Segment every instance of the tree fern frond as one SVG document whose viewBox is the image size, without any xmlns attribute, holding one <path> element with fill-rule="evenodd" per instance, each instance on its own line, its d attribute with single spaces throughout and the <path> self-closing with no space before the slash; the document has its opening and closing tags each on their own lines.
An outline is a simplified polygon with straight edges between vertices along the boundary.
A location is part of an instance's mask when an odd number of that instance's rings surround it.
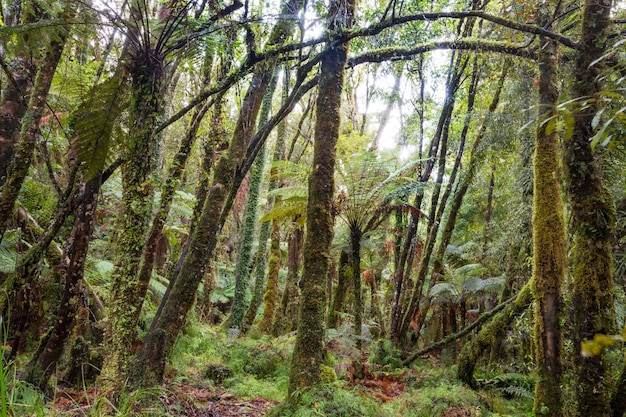
<svg viewBox="0 0 626 417">
<path fill-rule="evenodd" d="M 308 188 L 301 186 L 290 186 L 286 187 L 277 188 L 268 192 L 267 195 L 268 198 L 274 198 L 278 197 L 282 200 L 306 200 L 308 197 Z"/>
<path fill-rule="evenodd" d="M 306 207 L 307 203 L 306 200 L 297 200 L 288 202 L 282 201 L 278 204 L 277 204 L 268 212 L 261 218 L 260 222 L 266 222 L 274 220 L 289 219 L 300 216 L 301 218 L 305 218 L 304 213 L 306 213 Z"/>
<path fill-rule="evenodd" d="M 120 116 L 129 104 L 125 81 L 122 75 L 115 75 L 92 89 L 87 99 L 81 104 L 76 112 L 72 114 L 71 123 L 75 136 L 72 142 L 73 149 L 79 162 L 83 163 L 87 179 L 92 178 L 95 174 L 103 169 L 109 158 L 109 151 L 113 144 L 115 136 L 114 132 Z"/>
</svg>

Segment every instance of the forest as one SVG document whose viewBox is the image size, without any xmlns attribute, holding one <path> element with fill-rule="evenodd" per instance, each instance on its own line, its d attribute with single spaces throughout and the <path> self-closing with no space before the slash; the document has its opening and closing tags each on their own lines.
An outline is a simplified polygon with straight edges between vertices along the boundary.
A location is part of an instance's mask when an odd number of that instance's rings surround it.
<svg viewBox="0 0 626 417">
<path fill-rule="evenodd" d="M 0 0 L 0 416 L 284 416 L 443 417 L 516 416 L 619 417 L 626 415 L 626 136 L 626 4 L 619 0 L 436 0 Z"/>
</svg>

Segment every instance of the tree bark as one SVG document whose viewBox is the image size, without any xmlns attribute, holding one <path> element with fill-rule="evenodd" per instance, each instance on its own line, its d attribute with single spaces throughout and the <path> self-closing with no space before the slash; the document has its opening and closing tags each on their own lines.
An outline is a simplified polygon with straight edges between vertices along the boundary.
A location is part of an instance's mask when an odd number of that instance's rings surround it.
<svg viewBox="0 0 626 417">
<path fill-rule="evenodd" d="M 319 381 L 320 369 L 325 357 L 324 340 L 325 291 L 326 279 L 330 263 L 330 247 L 333 236 L 334 217 L 332 211 L 334 187 L 334 172 L 336 156 L 336 146 L 339 134 L 341 97 L 344 77 L 344 68 L 347 58 L 348 44 L 344 43 L 326 51 L 322 58 L 317 105 L 312 171 L 309 178 L 309 190 L 307 207 L 306 234 L 304 246 L 304 270 L 301 282 L 301 295 L 297 337 L 292 359 L 289 388 L 290 399 L 297 400 L 295 393 L 307 388 Z M 355 2 L 351 0 L 331 1 L 329 6 L 327 29 L 331 34 L 337 30 L 348 29 L 352 26 L 355 12 Z"/>
<path fill-rule="evenodd" d="M 61 58 L 66 41 L 70 31 L 64 24 L 75 14 L 75 4 L 67 1 L 58 21 L 60 29 L 49 45 L 42 61 L 39 66 L 26 111 L 22 119 L 19 140 L 16 145 L 15 152 L 8 167 L 5 181 L 0 191 L 0 239 L 1 239 L 14 212 L 14 207 L 22 185 L 31 165 L 34 152 L 40 133 L 40 123 L 44 113 L 49 92 L 56 69 Z"/>
<path fill-rule="evenodd" d="M 559 178 L 559 138 L 555 127 L 557 122 L 557 108 L 559 93 L 557 73 L 557 47 L 556 42 L 540 37 L 539 64 L 539 98 L 534 160 L 533 229 L 533 269 L 532 290 L 535 303 L 533 347 L 537 370 L 533 411 L 537 415 L 562 416 L 561 383 L 561 332 L 559 321 L 561 306 L 561 288 L 566 266 L 566 242 L 563 204 L 561 200 L 561 188 Z M 539 10 L 544 14 L 551 14 L 542 20 L 550 19 L 553 10 Z"/>
<path fill-rule="evenodd" d="M 123 188 L 121 206 L 116 224 L 118 233 L 114 249 L 114 269 L 112 273 L 112 301 L 109 312 L 110 328 L 106 337 L 107 354 L 99 381 L 104 391 L 115 398 L 125 383 L 131 354 L 131 348 L 137 338 L 136 325 L 139 319 L 143 300 L 141 293 L 142 286 L 137 276 L 145 247 L 147 233 L 153 207 L 154 173 L 158 157 L 159 141 L 160 137 L 153 132 L 163 114 L 163 88 L 164 76 L 161 58 L 157 55 L 141 48 L 152 48 L 144 44 L 140 49 L 135 50 L 129 58 L 132 98 L 130 112 L 131 126 L 128 133 L 126 145 L 127 163 L 122 166 L 122 184 Z"/>
<path fill-rule="evenodd" d="M 65 344 L 73 328 L 75 315 L 80 304 L 80 283 L 83 278 L 85 262 L 94 226 L 94 218 L 97 207 L 98 198 L 102 177 L 101 172 L 85 184 L 82 201 L 71 234 L 71 245 L 68 253 L 69 263 L 65 279 L 65 286 L 60 306 L 51 334 L 45 340 L 45 347 L 38 349 L 38 353 L 31 360 L 27 367 L 24 380 L 38 387 L 45 392 L 47 388 L 49 378 L 56 369 L 57 364 L 64 350 Z"/>
<path fill-rule="evenodd" d="M 241 328 L 243 323 L 244 315 L 248 306 L 247 299 L 247 291 L 251 270 L 251 257 L 257 222 L 259 193 L 265 165 L 266 146 L 264 143 L 256 157 L 251 173 L 251 178 L 248 189 L 243 215 L 244 222 L 238 254 L 235 273 L 235 290 L 232 309 L 231 322 L 231 328 Z M 264 96 L 260 112 L 258 126 L 261 127 L 268 121 L 273 97 L 277 82 L 277 71 L 275 70 Z"/>
<path fill-rule="evenodd" d="M 610 413 L 608 381 L 602 356 L 582 357 L 580 347 L 583 340 L 593 338 L 595 333 L 612 334 L 615 326 L 613 299 L 612 252 L 611 241 L 615 231 L 616 214 L 613 196 L 602 184 L 603 175 L 602 158 L 598 150 L 591 147 L 590 138 L 594 136 L 593 119 L 599 107 L 597 100 L 602 87 L 600 83 L 602 64 L 600 57 L 604 54 L 610 22 L 611 0 L 586 0 L 583 9 L 582 31 L 579 51 L 575 61 L 576 75 L 572 93 L 581 103 L 590 106 L 575 110 L 573 134 L 571 139 L 565 141 L 565 166 L 568 182 L 567 189 L 570 200 L 571 211 L 570 234 L 572 238 L 569 262 L 573 284 L 572 305 L 574 312 L 574 341 L 577 407 L 578 415 L 592 417 L 606 416 Z"/>
</svg>

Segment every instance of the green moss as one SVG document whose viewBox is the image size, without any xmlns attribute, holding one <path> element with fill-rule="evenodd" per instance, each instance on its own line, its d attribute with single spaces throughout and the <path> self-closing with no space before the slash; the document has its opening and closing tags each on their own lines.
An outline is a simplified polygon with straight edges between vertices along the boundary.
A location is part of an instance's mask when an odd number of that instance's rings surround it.
<svg viewBox="0 0 626 417">
<path fill-rule="evenodd" d="M 320 380 L 322 383 L 326 383 L 328 384 L 333 383 L 337 381 L 337 376 L 333 368 L 329 366 L 324 365 L 320 365 Z"/>
</svg>

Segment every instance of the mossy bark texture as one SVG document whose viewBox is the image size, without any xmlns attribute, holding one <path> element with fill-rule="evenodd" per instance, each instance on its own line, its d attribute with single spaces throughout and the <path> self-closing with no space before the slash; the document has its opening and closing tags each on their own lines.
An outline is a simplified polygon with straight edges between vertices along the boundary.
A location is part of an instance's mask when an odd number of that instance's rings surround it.
<svg viewBox="0 0 626 417">
<path fill-rule="evenodd" d="M 297 337 L 293 354 L 289 390 L 291 397 L 297 391 L 308 388 L 319 381 L 320 369 L 325 357 L 324 341 L 325 291 L 326 280 L 330 264 L 330 247 L 333 236 L 334 217 L 332 211 L 334 187 L 334 172 L 336 157 L 336 146 L 339 134 L 341 98 L 348 45 L 344 43 L 330 48 L 324 54 L 321 63 L 314 141 L 313 169 L 309 178 L 306 229 L 304 248 L 304 268 L 301 284 L 301 295 Z M 355 7 L 354 0 L 331 1 L 329 7 L 327 29 L 331 34 L 335 31 L 351 27 L 354 19 Z"/>
<path fill-rule="evenodd" d="M 84 273 L 84 268 L 90 241 L 93 231 L 94 216 L 95 216 L 102 177 L 100 173 L 86 183 L 83 192 L 83 200 L 79 209 L 71 234 L 71 245 L 68 251 L 69 264 L 65 278 L 65 287 L 58 313 L 50 336 L 41 341 L 46 345 L 35 354 L 28 365 L 24 380 L 38 387 L 42 390 L 46 390 L 49 378 L 56 369 L 56 365 L 64 351 L 64 347 L 73 328 L 75 315 L 80 304 L 80 286 Z"/>
<path fill-rule="evenodd" d="M 298 323 L 298 309 L 300 298 L 300 293 L 298 285 L 299 269 L 300 269 L 303 246 L 303 241 L 304 235 L 303 230 L 294 223 L 294 228 L 291 232 L 288 241 L 287 275 L 285 285 L 278 308 L 274 311 L 273 328 L 273 335 L 278 336 L 296 330 Z"/>
<path fill-rule="evenodd" d="M 247 299 L 247 292 L 252 266 L 252 252 L 257 222 L 259 194 L 265 165 L 266 145 L 264 144 L 257 155 L 251 170 L 251 177 L 243 216 L 244 222 L 235 273 L 235 290 L 233 302 L 231 321 L 231 327 L 240 328 L 243 324 L 244 315 L 248 306 Z M 276 81 L 277 77 L 275 72 L 265 94 L 259 116 L 258 127 L 263 126 L 268 120 L 271 108 L 272 100 L 276 87 Z"/>
<path fill-rule="evenodd" d="M 485 326 L 481 330 L 472 340 L 464 345 L 459 355 L 457 362 L 458 369 L 457 374 L 460 380 L 475 390 L 479 388 L 478 382 L 474 376 L 475 368 L 478 360 L 486 351 L 491 345 L 493 338 L 505 333 L 514 319 L 524 311 L 532 303 L 532 296 L 530 284 L 526 284 L 521 290 L 513 302 L 509 304 L 499 313 Z"/>
<path fill-rule="evenodd" d="M 266 256 L 268 238 L 272 238 L 271 244 L 273 253 L 280 257 L 279 238 L 279 225 L 276 221 L 263 223 L 261 227 L 259 243 L 253 270 L 255 281 L 252 299 L 242 325 L 244 332 L 253 322 L 262 301 L 264 305 L 264 313 L 261 319 L 261 331 L 266 334 L 271 334 L 271 324 L 278 292 L 278 278 L 279 264 L 272 265 L 272 269 L 275 273 L 274 281 L 270 291 L 269 270 L 266 292 L 262 293 L 265 286 L 265 270 L 268 263 Z M 286 123 L 284 119 L 277 126 L 277 138 L 272 160 L 278 161 L 283 159 L 286 135 Z M 283 82 L 282 102 L 286 103 L 289 93 L 289 70 L 285 67 Z M 268 192 L 275 190 L 278 184 L 275 178 L 278 168 L 271 167 L 268 188 Z M 266 212 L 270 211 L 274 204 L 274 199 L 269 199 L 266 206 Z M 265 308 L 271 309 L 266 316 Z M 272 245 L 278 245 L 278 252 Z"/>
<path fill-rule="evenodd" d="M 264 310 L 259 326 L 259 330 L 265 334 L 273 334 L 273 320 L 275 312 L 279 289 L 278 282 L 280 267 L 280 257 L 281 253 L 280 246 L 280 225 L 278 220 L 272 220 L 271 233 L 270 254 L 268 262 L 268 276 L 266 288 L 263 300 Z"/>
<path fill-rule="evenodd" d="M 351 279 L 352 270 L 349 265 L 349 254 L 347 250 L 342 250 L 340 255 L 337 278 L 337 282 L 332 299 L 332 303 L 329 309 L 327 323 L 328 328 L 334 328 L 336 329 L 339 323 L 339 314 L 343 312 L 343 308 L 350 277 Z"/>
<path fill-rule="evenodd" d="M 537 376 L 533 411 L 537 415 L 562 416 L 562 405 L 560 384 L 561 374 L 561 331 L 559 323 L 561 287 L 565 272 L 566 262 L 566 242 L 563 207 L 559 177 L 559 139 L 555 128 L 557 115 L 557 105 L 559 94 L 557 72 L 557 51 L 556 42 L 541 37 L 541 47 L 539 53 L 539 98 L 534 160 L 533 245 L 533 269 L 532 290 L 535 303 L 533 347 Z M 547 14 L 547 10 L 539 12 Z"/>
<path fill-rule="evenodd" d="M 6 179 L 0 191 L 0 240 L 4 233 L 10 219 L 13 215 L 15 203 L 17 199 L 22 185 L 30 168 L 34 152 L 40 132 L 40 123 L 44 113 L 49 92 L 56 69 L 61 58 L 69 31 L 63 23 L 72 17 L 75 11 L 75 5 L 68 1 L 59 17 L 58 32 L 49 45 L 39 66 L 26 111 L 22 118 L 19 139 L 15 147 L 15 152 L 7 169 Z"/>
<path fill-rule="evenodd" d="M 115 396 L 124 386 L 133 344 L 138 336 L 136 328 L 143 302 L 137 275 L 143 256 L 149 221 L 152 215 L 154 180 L 153 176 L 158 154 L 158 136 L 153 134 L 153 130 L 158 124 L 163 113 L 163 75 L 162 63 L 157 55 L 141 53 L 138 49 L 130 58 L 129 68 L 132 86 L 132 98 L 130 112 L 130 118 L 133 122 L 129 131 L 126 147 L 127 163 L 122 166 L 122 181 L 123 189 L 121 206 L 116 225 L 118 232 L 115 247 L 114 260 L 115 266 L 111 277 L 113 284 L 109 315 L 110 330 L 107 336 L 107 354 L 101 374 L 100 382 L 104 390 Z"/>
<path fill-rule="evenodd" d="M 616 216 L 615 205 L 611 194 L 602 184 L 603 176 L 602 159 L 598 149 L 592 149 L 590 138 L 594 136 L 593 119 L 599 107 L 597 102 L 601 79 L 602 56 L 605 52 L 612 4 L 610 0 L 585 0 L 583 8 L 583 17 L 580 47 L 575 63 L 576 78 L 572 95 L 581 101 L 581 109 L 574 114 L 574 126 L 572 138 L 565 141 L 566 153 L 565 157 L 571 212 L 570 232 L 572 243 L 569 260 L 574 289 L 572 299 L 575 335 L 574 339 L 577 409 L 578 415 L 588 417 L 605 416 L 609 414 L 609 387 L 602 356 L 582 357 L 580 346 L 581 341 L 592 338 L 596 333 L 611 334 L 615 329 L 615 320 L 613 299 L 612 252 L 611 241 L 614 235 Z"/>
</svg>

